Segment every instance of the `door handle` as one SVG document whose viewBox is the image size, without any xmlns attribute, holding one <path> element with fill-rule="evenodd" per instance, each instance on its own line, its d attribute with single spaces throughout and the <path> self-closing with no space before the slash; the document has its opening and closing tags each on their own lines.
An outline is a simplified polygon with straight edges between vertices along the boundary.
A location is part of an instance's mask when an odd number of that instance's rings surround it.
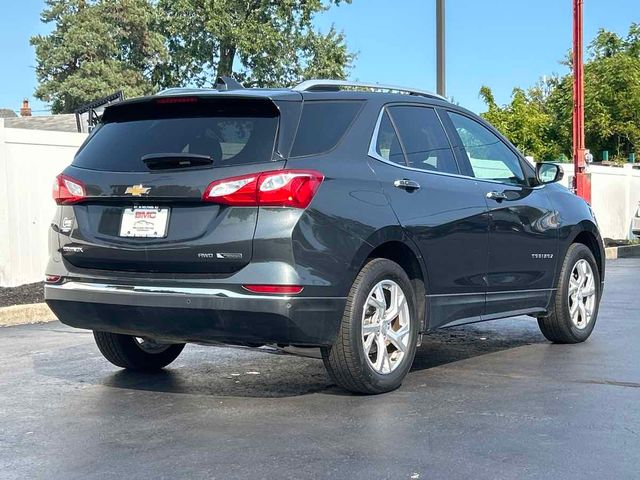
<svg viewBox="0 0 640 480">
<path fill-rule="evenodd" d="M 507 195 L 503 192 L 491 191 L 486 194 L 486 198 L 494 200 L 500 202 L 507 199 Z"/>
<path fill-rule="evenodd" d="M 410 191 L 412 190 L 416 190 L 420 188 L 420 184 L 418 182 L 408 179 L 398 179 L 393 182 L 393 183 L 395 187 L 403 189 Z"/>
</svg>

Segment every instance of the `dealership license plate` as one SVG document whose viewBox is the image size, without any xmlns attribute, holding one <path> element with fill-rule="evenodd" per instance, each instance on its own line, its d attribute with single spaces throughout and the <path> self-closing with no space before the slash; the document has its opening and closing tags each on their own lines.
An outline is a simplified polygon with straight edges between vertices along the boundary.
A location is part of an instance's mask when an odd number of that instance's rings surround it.
<svg viewBox="0 0 640 480">
<path fill-rule="evenodd" d="M 161 238 L 166 236 L 167 232 L 169 213 L 169 208 L 147 207 L 137 207 L 133 208 L 125 208 L 123 211 L 120 229 L 120 237 L 134 237 Z"/>
</svg>

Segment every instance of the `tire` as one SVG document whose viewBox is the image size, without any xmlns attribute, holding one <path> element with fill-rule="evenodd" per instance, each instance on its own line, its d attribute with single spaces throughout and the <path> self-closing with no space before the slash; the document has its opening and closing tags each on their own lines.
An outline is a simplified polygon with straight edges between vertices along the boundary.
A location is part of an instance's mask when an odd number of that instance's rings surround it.
<svg viewBox="0 0 640 480">
<path fill-rule="evenodd" d="M 186 344 L 162 344 L 146 338 L 141 342 L 134 336 L 105 332 L 93 331 L 94 339 L 102 355 L 110 362 L 119 367 L 131 370 L 144 371 L 151 371 L 160 370 L 174 361 L 180 355 Z"/>
<path fill-rule="evenodd" d="M 332 379 L 338 386 L 355 393 L 376 394 L 390 391 L 399 387 L 411 367 L 415 354 L 420 323 L 416 311 L 415 294 L 405 271 L 396 263 L 386 259 L 373 259 L 364 266 L 357 276 L 350 290 L 338 335 L 332 346 L 321 350 L 325 366 Z M 396 312 L 391 307 L 390 299 L 399 294 L 396 286 L 404 297 L 405 301 Z M 366 340 L 363 335 L 363 327 L 367 329 Z M 379 301 L 384 296 L 384 305 Z M 366 346 L 369 353 L 365 353 Z M 381 312 L 387 312 L 386 316 Z"/>
<path fill-rule="evenodd" d="M 541 331 L 546 338 L 552 342 L 565 344 L 580 343 L 588 339 L 592 332 L 596 322 L 601 294 L 601 288 L 599 272 L 595 259 L 589 248 L 582 244 L 575 243 L 570 246 L 565 257 L 559 276 L 550 315 L 537 319 Z M 585 285 L 581 285 L 577 292 L 575 286 L 582 283 L 581 271 L 583 268 L 591 273 L 590 280 L 586 281 L 593 286 L 593 301 L 583 295 L 588 294 L 591 289 Z M 572 315 L 572 311 L 578 311 L 578 316 Z M 575 292 L 570 296 L 570 289 Z M 584 304 L 584 309 L 579 306 Z M 587 313 L 590 308 L 591 314 Z"/>
</svg>

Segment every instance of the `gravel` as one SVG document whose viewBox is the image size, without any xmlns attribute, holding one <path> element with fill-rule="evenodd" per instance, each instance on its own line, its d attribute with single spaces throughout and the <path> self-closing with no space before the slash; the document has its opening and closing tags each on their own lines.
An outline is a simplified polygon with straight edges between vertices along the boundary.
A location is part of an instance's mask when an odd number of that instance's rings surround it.
<svg viewBox="0 0 640 480">
<path fill-rule="evenodd" d="M 0 288 L 0 307 L 4 307 L 14 305 L 21 305 L 26 304 L 39 303 L 44 301 L 44 293 L 43 282 L 39 282 L 30 284 L 7 288 Z"/>
</svg>

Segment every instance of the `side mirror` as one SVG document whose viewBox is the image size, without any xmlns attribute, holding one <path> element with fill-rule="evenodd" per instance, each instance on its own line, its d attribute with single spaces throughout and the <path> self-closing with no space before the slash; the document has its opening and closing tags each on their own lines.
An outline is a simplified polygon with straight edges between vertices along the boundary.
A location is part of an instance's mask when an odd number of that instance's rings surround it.
<svg viewBox="0 0 640 480">
<path fill-rule="evenodd" d="M 547 184 L 557 182 L 561 180 L 564 176 L 564 172 L 561 166 L 556 164 L 550 163 L 536 163 L 536 177 L 539 184 Z"/>
</svg>

